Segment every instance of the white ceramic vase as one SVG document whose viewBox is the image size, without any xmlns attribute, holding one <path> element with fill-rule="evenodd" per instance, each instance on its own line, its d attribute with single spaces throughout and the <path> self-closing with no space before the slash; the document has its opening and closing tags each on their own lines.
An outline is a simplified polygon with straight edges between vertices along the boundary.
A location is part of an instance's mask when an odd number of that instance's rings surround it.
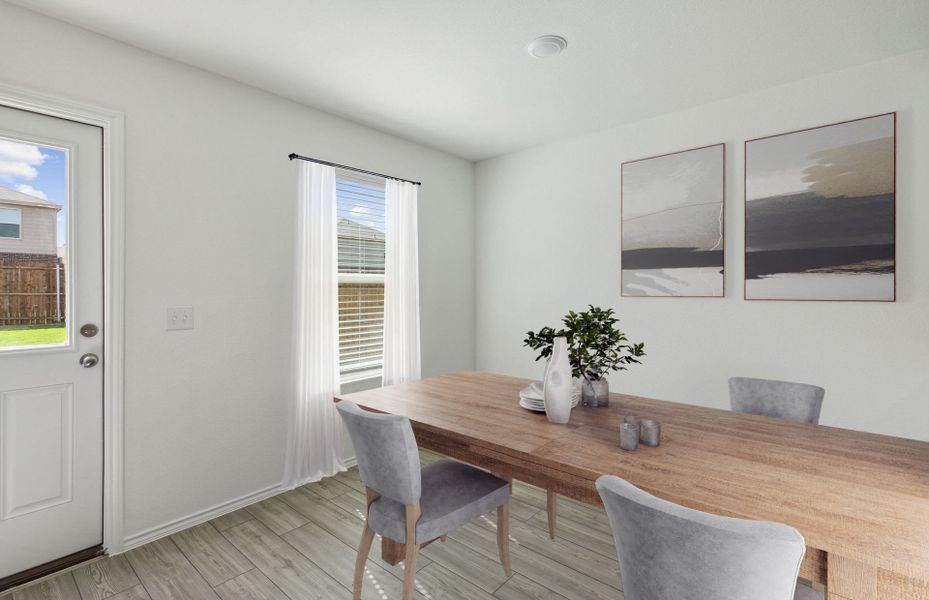
<svg viewBox="0 0 929 600">
<path fill-rule="evenodd" d="M 546 368 L 543 380 L 543 395 L 546 413 L 549 420 L 554 423 L 563 424 L 567 423 L 570 418 L 572 397 L 575 385 L 572 376 L 572 371 L 568 354 L 567 342 L 565 337 L 554 337 L 553 351 Z"/>
</svg>

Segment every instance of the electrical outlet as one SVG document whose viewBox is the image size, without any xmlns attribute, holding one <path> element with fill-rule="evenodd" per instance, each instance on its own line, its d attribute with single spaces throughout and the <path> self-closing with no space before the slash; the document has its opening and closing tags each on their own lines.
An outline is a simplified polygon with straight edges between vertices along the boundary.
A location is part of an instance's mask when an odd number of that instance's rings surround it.
<svg viewBox="0 0 929 600">
<path fill-rule="evenodd" d="M 167 317 L 166 330 L 186 330 L 194 328 L 194 322 L 193 307 L 187 306 L 182 306 L 178 307 L 167 307 Z"/>
</svg>

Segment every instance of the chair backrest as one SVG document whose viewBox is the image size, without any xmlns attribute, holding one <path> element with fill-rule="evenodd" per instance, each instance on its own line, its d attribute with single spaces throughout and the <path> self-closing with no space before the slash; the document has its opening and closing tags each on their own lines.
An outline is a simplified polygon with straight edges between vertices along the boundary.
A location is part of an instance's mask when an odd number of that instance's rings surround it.
<svg viewBox="0 0 929 600">
<path fill-rule="evenodd" d="M 385 497 L 407 505 L 417 504 L 421 496 L 421 469 L 417 445 L 409 419 L 399 416 L 375 413 L 363 410 L 351 401 L 341 400 L 336 406 L 347 428 L 355 450 L 361 478 L 365 485 Z"/>
<path fill-rule="evenodd" d="M 805 551 L 805 540 L 796 530 L 784 524 L 728 518 L 697 511 L 657 498 L 615 476 L 601 476 L 596 483 L 608 515 L 618 554 L 625 600 L 792 600 L 801 561 Z"/>
<path fill-rule="evenodd" d="M 773 380 L 739 377 L 729 378 L 730 402 L 732 411 L 772 417 L 799 422 L 818 424 L 825 391 L 822 387 L 807 384 Z"/>
</svg>

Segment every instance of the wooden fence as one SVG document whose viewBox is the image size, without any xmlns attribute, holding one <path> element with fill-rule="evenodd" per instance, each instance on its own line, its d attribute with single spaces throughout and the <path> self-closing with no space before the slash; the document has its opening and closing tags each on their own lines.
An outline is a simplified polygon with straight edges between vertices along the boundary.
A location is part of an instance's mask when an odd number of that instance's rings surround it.
<svg viewBox="0 0 929 600">
<path fill-rule="evenodd" d="M 66 304 L 65 270 L 64 265 L 58 256 L 40 259 L 0 259 L 0 326 L 11 325 L 48 324 L 65 322 Z"/>
<path fill-rule="evenodd" d="M 383 282 L 376 283 L 339 283 L 339 339 L 340 367 L 343 373 L 361 369 L 371 364 L 380 364 L 383 351 L 384 286 Z"/>
</svg>

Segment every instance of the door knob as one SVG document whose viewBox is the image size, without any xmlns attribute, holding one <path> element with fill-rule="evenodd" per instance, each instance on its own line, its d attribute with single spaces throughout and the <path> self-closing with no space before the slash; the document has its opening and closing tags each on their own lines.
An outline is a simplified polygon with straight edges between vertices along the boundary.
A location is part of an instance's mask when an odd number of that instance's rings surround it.
<svg viewBox="0 0 929 600">
<path fill-rule="evenodd" d="M 97 365 L 99 361 L 99 357 L 95 354 L 91 353 L 87 353 L 80 356 L 79 362 L 83 368 L 91 368 Z"/>
</svg>

